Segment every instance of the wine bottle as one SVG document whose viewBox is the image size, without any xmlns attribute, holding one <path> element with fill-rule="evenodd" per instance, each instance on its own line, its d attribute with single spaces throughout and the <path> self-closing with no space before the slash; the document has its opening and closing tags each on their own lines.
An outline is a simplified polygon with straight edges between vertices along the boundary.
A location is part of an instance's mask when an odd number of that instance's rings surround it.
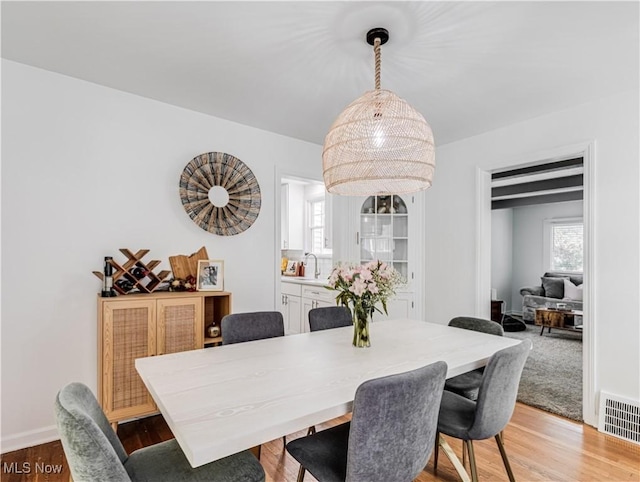
<svg viewBox="0 0 640 482">
<path fill-rule="evenodd" d="M 111 264 L 112 257 L 104 257 L 103 280 L 103 286 L 101 294 L 102 297 L 111 297 L 115 296 L 115 292 L 113 288 L 113 267 Z"/>
<path fill-rule="evenodd" d="M 141 279 L 145 277 L 146 275 L 144 268 L 137 266 L 133 268 L 131 272 L 136 279 Z"/>
<path fill-rule="evenodd" d="M 126 293 L 130 291 L 134 288 L 134 283 L 124 278 L 120 279 L 119 279 L 115 282 L 116 286 Z"/>
<path fill-rule="evenodd" d="M 149 275 L 150 271 L 145 265 L 140 262 L 137 262 L 132 272 L 136 278 L 140 279 L 145 277 Z"/>
</svg>

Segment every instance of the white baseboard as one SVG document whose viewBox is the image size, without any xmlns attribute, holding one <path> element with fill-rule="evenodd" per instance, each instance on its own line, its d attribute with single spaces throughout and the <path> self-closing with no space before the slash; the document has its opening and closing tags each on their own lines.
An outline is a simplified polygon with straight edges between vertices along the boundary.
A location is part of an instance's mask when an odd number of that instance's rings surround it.
<svg viewBox="0 0 640 482">
<path fill-rule="evenodd" d="M 60 439 L 56 425 L 52 425 L 52 426 L 30 431 L 23 432 L 3 438 L 0 442 L 0 453 L 4 454 L 10 452 L 54 441 Z"/>
</svg>

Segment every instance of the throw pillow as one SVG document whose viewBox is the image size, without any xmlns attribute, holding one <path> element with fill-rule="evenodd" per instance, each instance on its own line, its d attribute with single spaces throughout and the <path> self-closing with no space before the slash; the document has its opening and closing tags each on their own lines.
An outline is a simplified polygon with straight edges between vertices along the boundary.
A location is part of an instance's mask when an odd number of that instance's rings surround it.
<svg viewBox="0 0 640 482">
<path fill-rule="evenodd" d="M 564 296 L 564 281 L 570 279 L 567 277 L 542 277 L 541 279 L 545 294 L 545 297 L 562 299 Z"/>
<path fill-rule="evenodd" d="M 583 285 L 581 284 L 577 286 L 573 284 L 570 280 L 564 279 L 564 300 L 575 301 L 583 301 Z"/>
</svg>

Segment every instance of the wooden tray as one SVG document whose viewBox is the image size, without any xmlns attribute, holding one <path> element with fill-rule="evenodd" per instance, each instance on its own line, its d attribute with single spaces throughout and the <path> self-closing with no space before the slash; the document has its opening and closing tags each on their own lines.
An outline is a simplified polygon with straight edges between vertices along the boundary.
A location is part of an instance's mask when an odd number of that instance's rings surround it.
<svg viewBox="0 0 640 482">
<path fill-rule="evenodd" d="M 197 277 L 198 260 L 205 260 L 209 259 L 206 247 L 203 246 L 196 252 L 188 256 L 182 255 L 170 256 L 169 259 L 174 278 L 184 280 L 191 276 L 195 278 Z"/>
</svg>

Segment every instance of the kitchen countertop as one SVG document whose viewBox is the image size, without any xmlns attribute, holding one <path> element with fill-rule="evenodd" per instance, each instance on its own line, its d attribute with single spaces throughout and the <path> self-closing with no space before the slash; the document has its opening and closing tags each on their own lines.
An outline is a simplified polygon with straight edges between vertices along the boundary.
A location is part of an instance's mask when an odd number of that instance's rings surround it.
<svg viewBox="0 0 640 482">
<path fill-rule="evenodd" d="M 281 276 L 281 281 L 283 282 L 315 286 L 327 286 L 328 279 L 319 278 L 319 279 L 303 277 L 285 276 Z"/>
<path fill-rule="evenodd" d="M 285 276 L 281 276 L 281 282 L 291 283 L 310 286 L 317 286 L 322 287 L 327 286 L 328 278 L 322 278 L 322 277 L 318 279 L 303 277 Z M 410 287 L 406 285 L 402 285 L 396 289 L 396 293 L 412 293 L 413 291 Z"/>
</svg>

